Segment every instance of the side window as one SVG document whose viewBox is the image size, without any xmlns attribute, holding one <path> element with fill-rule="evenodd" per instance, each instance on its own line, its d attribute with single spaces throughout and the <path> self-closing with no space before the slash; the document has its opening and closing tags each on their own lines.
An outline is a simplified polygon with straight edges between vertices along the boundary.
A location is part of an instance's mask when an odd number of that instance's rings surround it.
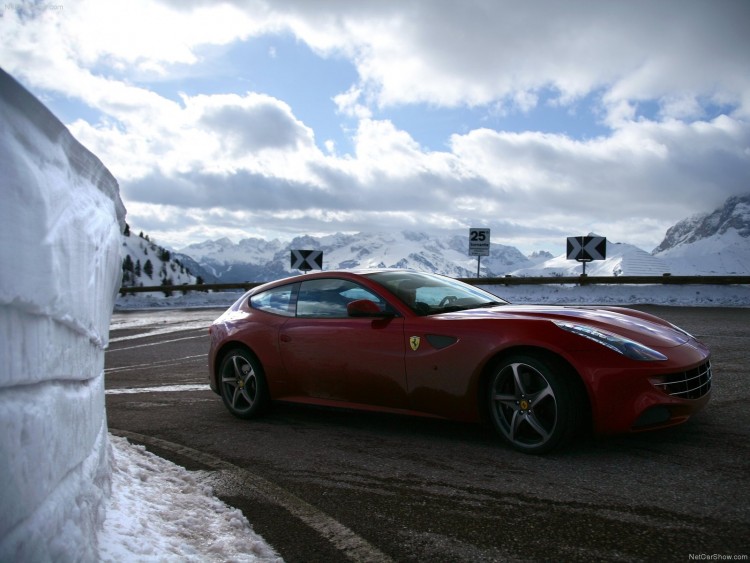
<svg viewBox="0 0 750 563">
<path fill-rule="evenodd" d="M 360 299 L 368 299 L 379 305 L 381 309 L 385 309 L 386 304 L 380 297 L 356 283 L 346 280 L 334 278 L 326 278 L 307 281 L 302 282 L 297 300 L 297 317 L 343 318 L 348 316 L 347 307 L 349 302 Z"/>
<path fill-rule="evenodd" d="M 284 316 L 295 316 L 291 305 L 293 288 L 293 284 L 271 289 L 252 296 L 249 301 L 251 307 L 267 312 Z"/>
</svg>

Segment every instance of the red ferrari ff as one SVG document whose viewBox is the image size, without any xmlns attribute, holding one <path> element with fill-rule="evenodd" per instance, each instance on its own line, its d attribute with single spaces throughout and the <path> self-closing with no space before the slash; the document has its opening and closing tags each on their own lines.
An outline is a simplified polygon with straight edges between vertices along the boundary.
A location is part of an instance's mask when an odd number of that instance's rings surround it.
<svg viewBox="0 0 750 563">
<path fill-rule="evenodd" d="M 708 349 L 688 333 L 655 316 L 627 308 L 512 305 L 497 296 L 451 278 L 414 271 L 385 269 L 361 271 L 324 271 L 276 281 L 249 290 L 210 326 L 209 383 L 233 415 L 244 419 L 257 415 L 272 400 L 382 411 L 468 421 L 489 420 L 510 445 L 525 453 L 544 453 L 564 445 L 588 424 L 596 434 L 620 433 L 661 428 L 682 423 L 709 402 L 712 375 Z"/>
</svg>

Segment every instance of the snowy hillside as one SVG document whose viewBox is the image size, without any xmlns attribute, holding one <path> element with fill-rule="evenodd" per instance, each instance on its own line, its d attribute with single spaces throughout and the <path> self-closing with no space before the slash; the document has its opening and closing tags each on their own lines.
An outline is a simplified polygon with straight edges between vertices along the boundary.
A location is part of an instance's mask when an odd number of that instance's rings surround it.
<svg viewBox="0 0 750 563">
<path fill-rule="evenodd" d="M 130 287 L 164 285 L 177 285 L 201 283 L 179 259 L 172 256 L 170 251 L 150 241 L 146 234 L 132 235 L 127 227 L 122 237 L 121 255 L 122 259 L 122 287 Z"/>
<path fill-rule="evenodd" d="M 660 276 L 671 271 L 669 264 L 637 247 L 626 243 L 614 243 L 607 241 L 606 260 L 593 261 L 586 264 L 586 274 L 590 276 L 618 276 L 622 275 L 635 276 Z M 526 277 L 577 276 L 583 272 L 582 264 L 574 260 L 568 260 L 564 253 L 534 266 L 513 271 L 511 275 Z"/>
<path fill-rule="evenodd" d="M 689 244 L 680 246 L 655 255 L 670 265 L 672 273 L 679 275 L 750 275 L 750 238 L 741 236 L 737 230 L 731 230 L 723 234 L 716 234 Z"/>
<path fill-rule="evenodd" d="M 672 273 L 679 275 L 697 274 L 702 275 L 748 275 L 750 271 L 750 194 L 730 198 L 719 208 L 710 213 L 695 216 L 681 221 L 667 231 L 664 241 L 652 253 L 670 265 Z"/>
</svg>

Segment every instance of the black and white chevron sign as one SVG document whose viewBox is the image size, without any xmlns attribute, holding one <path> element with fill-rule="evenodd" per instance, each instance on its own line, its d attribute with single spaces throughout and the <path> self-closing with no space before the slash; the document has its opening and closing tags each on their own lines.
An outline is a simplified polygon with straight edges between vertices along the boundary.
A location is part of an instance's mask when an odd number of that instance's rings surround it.
<svg viewBox="0 0 750 563">
<path fill-rule="evenodd" d="M 595 236 L 582 236 L 578 237 L 567 237 L 567 259 L 572 260 L 576 260 L 580 262 L 585 262 L 595 260 L 604 260 L 606 257 L 606 238 Z"/>
<path fill-rule="evenodd" d="M 316 250 L 291 250 L 291 268 L 306 271 L 317 269 L 322 270 L 323 264 L 323 252 Z"/>
</svg>

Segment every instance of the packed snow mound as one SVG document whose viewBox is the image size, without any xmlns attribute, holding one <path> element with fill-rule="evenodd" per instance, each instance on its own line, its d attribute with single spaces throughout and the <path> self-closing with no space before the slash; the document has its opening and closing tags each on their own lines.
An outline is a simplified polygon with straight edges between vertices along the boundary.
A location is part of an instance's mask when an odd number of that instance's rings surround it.
<svg viewBox="0 0 750 563">
<path fill-rule="evenodd" d="M 201 481 L 199 472 L 192 472 L 148 452 L 145 447 L 131 444 L 124 438 L 111 436 L 113 455 L 113 490 L 117 492 L 109 499 L 97 560 L 102 562 L 147 561 L 173 561 L 188 562 L 227 561 L 247 563 L 270 562 L 281 563 L 282 559 L 254 531 L 240 510 L 230 507 L 214 496 L 211 487 Z"/>
<path fill-rule="evenodd" d="M 104 351 L 108 342 L 110 318 L 120 282 L 120 234 L 125 215 L 117 182 L 99 160 L 72 137 L 69 131 L 37 100 L 4 71 L 0 70 L 0 174 L 3 184 L 3 201 L 0 212 L 0 362 L 0 494 L 3 504 L 0 514 L 0 561 L 94 561 L 97 555 L 96 535 L 104 516 L 104 501 L 110 490 L 109 446 L 104 405 Z"/>
</svg>

